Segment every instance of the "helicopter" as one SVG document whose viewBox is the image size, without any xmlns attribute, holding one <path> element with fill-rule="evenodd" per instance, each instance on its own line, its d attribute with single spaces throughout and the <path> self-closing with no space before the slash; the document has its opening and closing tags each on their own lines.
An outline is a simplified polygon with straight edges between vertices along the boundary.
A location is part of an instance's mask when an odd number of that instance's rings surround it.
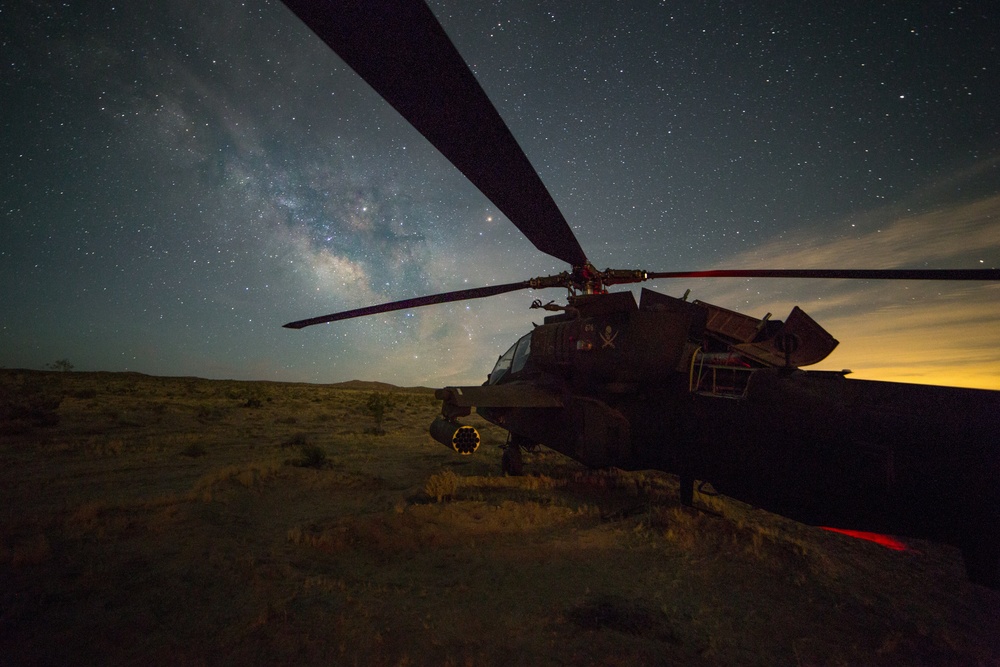
<svg viewBox="0 0 1000 667">
<path fill-rule="evenodd" d="M 475 428 L 460 421 L 473 411 L 509 432 L 501 466 L 510 475 L 523 472 L 522 452 L 543 445 L 593 468 L 656 469 L 679 476 L 681 504 L 692 506 L 696 485 L 808 524 L 929 539 L 959 547 L 970 581 L 1000 590 L 1000 391 L 849 379 L 848 372 L 802 370 L 828 357 L 839 342 L 798 306 L 783 320 L 753 317 L 709 303 L 643 289 L 637 302 L 631 291 L 611 292 L 608 287 L 669 278 L 814 278 L 878 280 L 1000 280 L 1000 269 L 773 269 L 657 272 L 629 269 L 596 270 L 506 124 L 424 0 L 283 0 L 284 4 L 473 183 L 540 251 L 570 265 L 557 275 L 413 298 L 285 323 L 293 329 L 381 313 L 492 296 L 525 289 L 565 288 L 566 305 L 536 300 L 531 306 L 551 313 L 500 356 L 482 386 L 450 386 L 436 390 L 442 412 L 429 427 L 431 437 L 462 455 L 473 454 L 482 441 Z"/>
</svg>

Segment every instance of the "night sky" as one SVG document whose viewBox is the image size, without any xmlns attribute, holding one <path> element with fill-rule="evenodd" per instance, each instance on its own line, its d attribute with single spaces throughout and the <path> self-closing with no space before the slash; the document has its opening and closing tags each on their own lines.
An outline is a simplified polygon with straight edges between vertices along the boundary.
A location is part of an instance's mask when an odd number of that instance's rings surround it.
<svg viewBox="0 0 1000 667">
<path fill-rule="evenodd" d="M 557 273 L 568 267 L 538 251 L 451 165 L 278 1 L 0 1 L 2 56 L 0 83 L 0 367 L 39 368 L 64 357 L 78 369 L 242 379 L 334 382 L 358 378 L 407 385 L 480 384 L 498 356 L 543 316 L 527 309 L 532 299 L 561 299 L 562 291 L 518 292 L 490 299 L 406 311 L 292 331 L 285 322 L 370 304 Z M 429 3 L 531 160 L 595 266 L 659 271 L 724 268 L 999 268 L 1000 260 L 1000 8 L 994 3 L 832 3 L 555 2 L 435 0 Z M 854 377 L 1000 388 L 1000 284 L 754 280 L 664 280 L 645 286 L 762 316 L 784 317 L 798 303 L 842 343 L 819 368 L 852 368 Z"/>
</svg>

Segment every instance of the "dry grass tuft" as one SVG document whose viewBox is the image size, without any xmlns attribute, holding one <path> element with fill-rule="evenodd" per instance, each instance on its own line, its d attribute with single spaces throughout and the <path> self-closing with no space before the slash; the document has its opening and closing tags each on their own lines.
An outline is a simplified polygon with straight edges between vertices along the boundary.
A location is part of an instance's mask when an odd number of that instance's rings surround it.
<svg viewBox="0 0 1000 667">
<path fill-rule="evenodd" d="M 247 489 L 259 488 L 264 482 L 275 475 L 282 466 L 280 461 L 270 460 L 268 461 L 255 461 L 245 464 L 232 465 L 221 468 L 201 477 L 195 484 L 191 492 L 193 497 L 199 498 L 206 502 L 211 502 L 220 488 L 228 484 L 235 483 Z"/>
<path fill-rule="evenodd" d="M 459 478 L 452 470 L 445 470 L 431 476 L 427 481 L 425 485 L 425 490 L 428 496 L 432 497 L 439 503 L 452 498 L 456 493 L 459 487 Z"/>
<path fill-rule="evenodd" d="M 470 475 L 460 476 L 450 469 L 446 469 L 430 476 L 425 484 L 425 493 L 438 502 L 460 498 L 479 500 L 498 497 L 515 492 L 519 499 L 528 500 L 538 497 L 551 496 L 553 492 L 575 485 L 574 479 L 554 477 L 542 474 L 536 475 L 511 476 L 494 474 L 486 475 Z"/>
</svg>

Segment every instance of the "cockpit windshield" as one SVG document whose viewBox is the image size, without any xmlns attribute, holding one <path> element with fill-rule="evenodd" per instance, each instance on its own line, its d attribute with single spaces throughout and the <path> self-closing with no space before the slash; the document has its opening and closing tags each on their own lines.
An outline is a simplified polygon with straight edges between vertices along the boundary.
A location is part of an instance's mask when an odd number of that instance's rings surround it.
<svg viewBox="0 0 1000 667">
<path fill-rule="evenodd" d="M 522 370 L 530 354 L 530 342 L 531 334 L 528 334 L 523 337 L 502 355 L 497 362 L 490 374 L 488 383 L 491 385 L 496 384 L 509 372 L 516 373 Z"/>
</svg>

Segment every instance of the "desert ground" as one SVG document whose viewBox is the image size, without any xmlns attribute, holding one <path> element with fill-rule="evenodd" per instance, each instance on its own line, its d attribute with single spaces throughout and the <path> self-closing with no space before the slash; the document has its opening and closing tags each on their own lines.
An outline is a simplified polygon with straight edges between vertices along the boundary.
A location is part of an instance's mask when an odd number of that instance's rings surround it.
<svg viewBox="0 0 1000 667">
<path fill-rule="evenodd" d="M 432 440 L 425 430 L 440 408 L 431 391 L 365 383 L 322 385 L 224 381 L 131 374 L 0 370 L 0 663 L 183 665 L 248 664 L 428 665 L 1000 665 L 1000 593 L 967 582 L 957 549 L 910 539 L 902 552 L 793 522 L 719 496 L 696 495 L 701 512 L 679 507 L 676 478 L 659 472 L 590 471 L 545 448 L 526 456 L 526 477 L 503 477 L 499 471 L 504 432 L 472 416 L 468 421 L 481 428 L 484 443 L 476 455 L 463 458 Z M 381 425 L 372 408 L 386 406 Z"/>
</svg>

